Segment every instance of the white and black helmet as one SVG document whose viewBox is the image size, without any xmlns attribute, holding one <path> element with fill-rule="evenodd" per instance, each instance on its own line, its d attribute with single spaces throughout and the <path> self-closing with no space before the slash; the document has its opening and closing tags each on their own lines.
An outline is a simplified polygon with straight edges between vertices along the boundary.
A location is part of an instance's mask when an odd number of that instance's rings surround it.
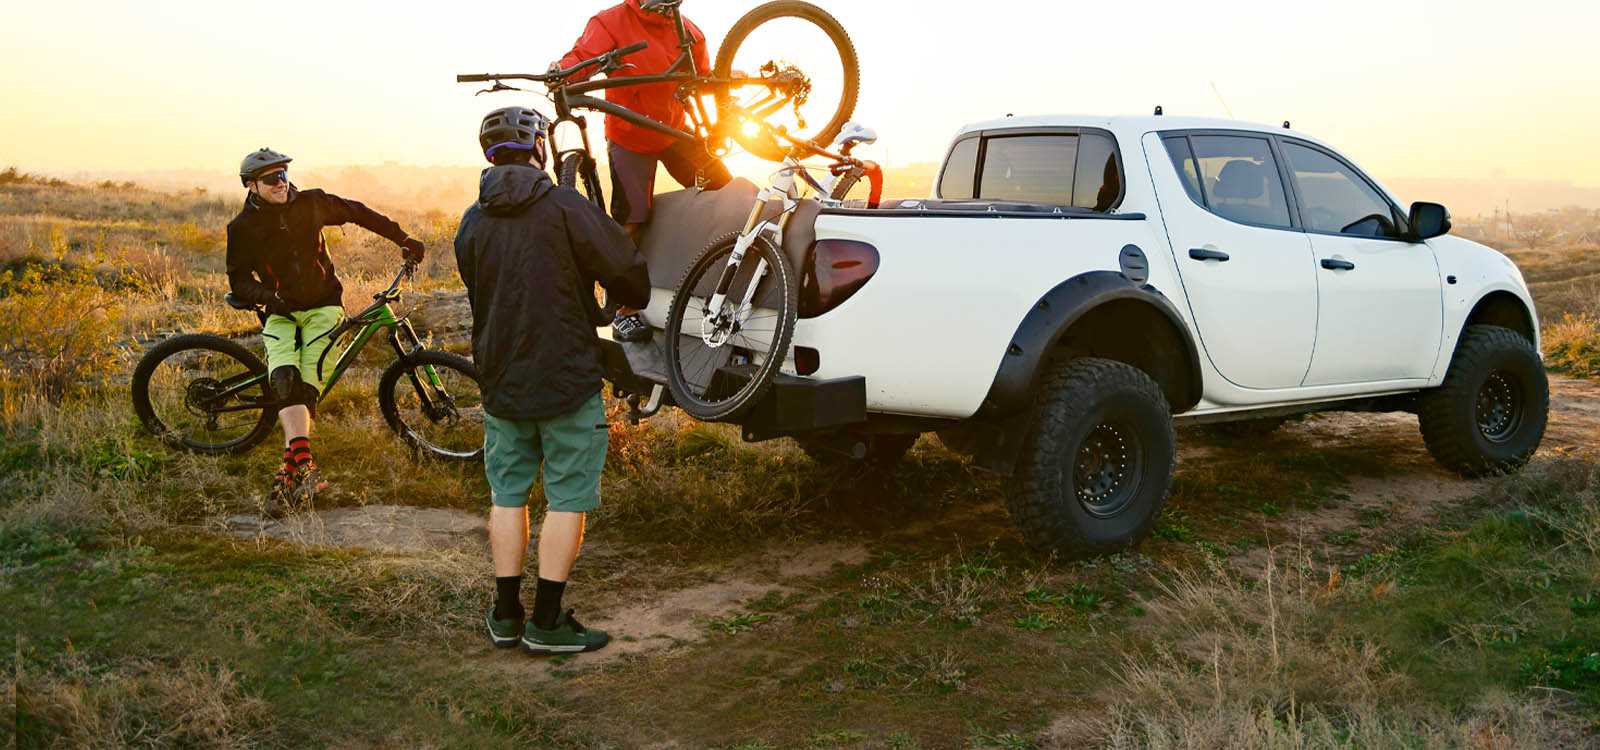
<svg viewBox="0 0 1600 750">
<path fill-rule="evenodd" d="M 532 152 L 533 159 L 542 168 L 545 163 L 545 139 L 549 124 L 548 119 L 537 111 L 522 107 L 507 107 L 490 112 L 484 117 L 480 127 L 479 141 L 486 158 L 492 162 L 494 151 L 505 148 Z"/>
<path fill-rule="evenodd" d="M 242 161 L 239 174 L 242 185 L 248 185 L 249 181 L 265 169 L 277 166 L 286 165 L 292 161 L 291 157 L 268 148 L 264 147 L 247 155 Z"/>
</svg>

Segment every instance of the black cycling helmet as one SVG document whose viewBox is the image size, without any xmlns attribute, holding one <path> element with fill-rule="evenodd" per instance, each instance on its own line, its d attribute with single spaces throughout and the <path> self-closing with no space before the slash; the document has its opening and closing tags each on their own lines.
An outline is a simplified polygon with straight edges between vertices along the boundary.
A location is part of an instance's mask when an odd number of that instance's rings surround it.
<svg viewBox="0 0 1600 750">
<path fill-rule="evenodd" d="M 286 165 L 292 161 L 291 157 L 268 148 L 264 147 L 244 157 L 242 161 L 239 174 L 242 185 L 248 185 L 249 181 L 265 169 L 277 166 Z"/>
<path fill-rule="evenodd" d="M 521 107 L 507 107 L 490 112 L 483 118 L 480 128 L 479 141 L 486 158 L 492 162 L 494 151 L 505 148 L 532 152 L 532 157 L 542 169 L 545 163 L 545 150 L 544 145 L 549 122 L 543 115 L 532 109 Z"/>
</svg>

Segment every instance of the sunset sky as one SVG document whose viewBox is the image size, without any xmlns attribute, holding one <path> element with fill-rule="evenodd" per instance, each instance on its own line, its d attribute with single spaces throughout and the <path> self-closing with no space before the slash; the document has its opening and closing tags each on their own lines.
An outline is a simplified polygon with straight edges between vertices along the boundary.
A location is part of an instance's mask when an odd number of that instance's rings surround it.
<svg viewBox="0 0 1600 750">
<path fill-rule="evenodd" d="M 861 54 L 864 90 L 855 118 L 875 127 L 883 139 L 874 156 L 889 164 L 937 161 L 952 130 L 965 122 L 1012 113 L 1147 113 L 1158 103 L 1170 114 L 1225 116 L 1274 123 L 1285 120 L 1340 147 L 1381 179 L 1405 177 L 1550 179 L 1600 187 L 1600 65 L 1594 58 L 1600 4 L 1578 1 L 1481 2 L 1396 0 L 1325 3 L 854 2 L 819 0 L 850 32 Z M 566 50 L 600 2 L 479 3 L 301 2 L 222 3 L 202 1 L 119 3 L 55 0 L 14 5 L 0 29 L 0 164 L 47 172 L 174 169 L 233 170 L 243 153 L 265 144 L 292 153 L 301 165 L 400 164 L 477 165 L 476 123 L 486 110 L 519 102 L 550 111 L 539 97 L 478 96 L 452 80 L 457 71 L 539 70 Z M 723 33 L 753 1 L 685 0 L 684 11 L 709 33 L 713 52 Z"/>
</svg>

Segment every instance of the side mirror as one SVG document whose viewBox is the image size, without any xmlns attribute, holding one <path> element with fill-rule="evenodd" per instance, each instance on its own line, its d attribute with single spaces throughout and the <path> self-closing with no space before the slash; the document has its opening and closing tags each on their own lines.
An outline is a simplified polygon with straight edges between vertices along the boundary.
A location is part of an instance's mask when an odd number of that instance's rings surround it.
<svg viewBox="0 0 1600 750">
<path fill-rule="evenodd" d="M 1412 204 L 1409 217 L 1410 229 L 1409 239 L 1418 242 L 1449 233 L 1452 226 L 1448 209 L 1441 204 L 1419 201 Z"/>
</svg>

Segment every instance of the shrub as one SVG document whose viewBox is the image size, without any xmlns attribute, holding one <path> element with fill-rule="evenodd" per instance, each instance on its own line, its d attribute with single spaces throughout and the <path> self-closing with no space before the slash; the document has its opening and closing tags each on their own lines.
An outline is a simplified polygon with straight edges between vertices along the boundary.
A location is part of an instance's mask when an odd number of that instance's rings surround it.
<svg viewBox="0 0 1600 750">
<path fill-rule="evenodd" d="M 1547 362 L 1551 367 L 1576 376 L 1592 378 L 1600 377 L 1600 320 L 1586 313 L 1578 314 L 1566 313 L 1559 322 L 1549 325 L 1544 332 L 1544 340 Z"/>
<path fill-rule="evenodd" d="M 59 285 L 47 287 L 24 280 L 18 287 L 22 291 L 0 298 L 0 370 L 6 370 L 5 377 L 23 381 L 53 403 L 58 403 L 69 395 L 99 385 L 119 360 L 119 343 L 123 330 L 119 312 L 108 295 L 96 287 L 84 285 Z"/>
</svg>

